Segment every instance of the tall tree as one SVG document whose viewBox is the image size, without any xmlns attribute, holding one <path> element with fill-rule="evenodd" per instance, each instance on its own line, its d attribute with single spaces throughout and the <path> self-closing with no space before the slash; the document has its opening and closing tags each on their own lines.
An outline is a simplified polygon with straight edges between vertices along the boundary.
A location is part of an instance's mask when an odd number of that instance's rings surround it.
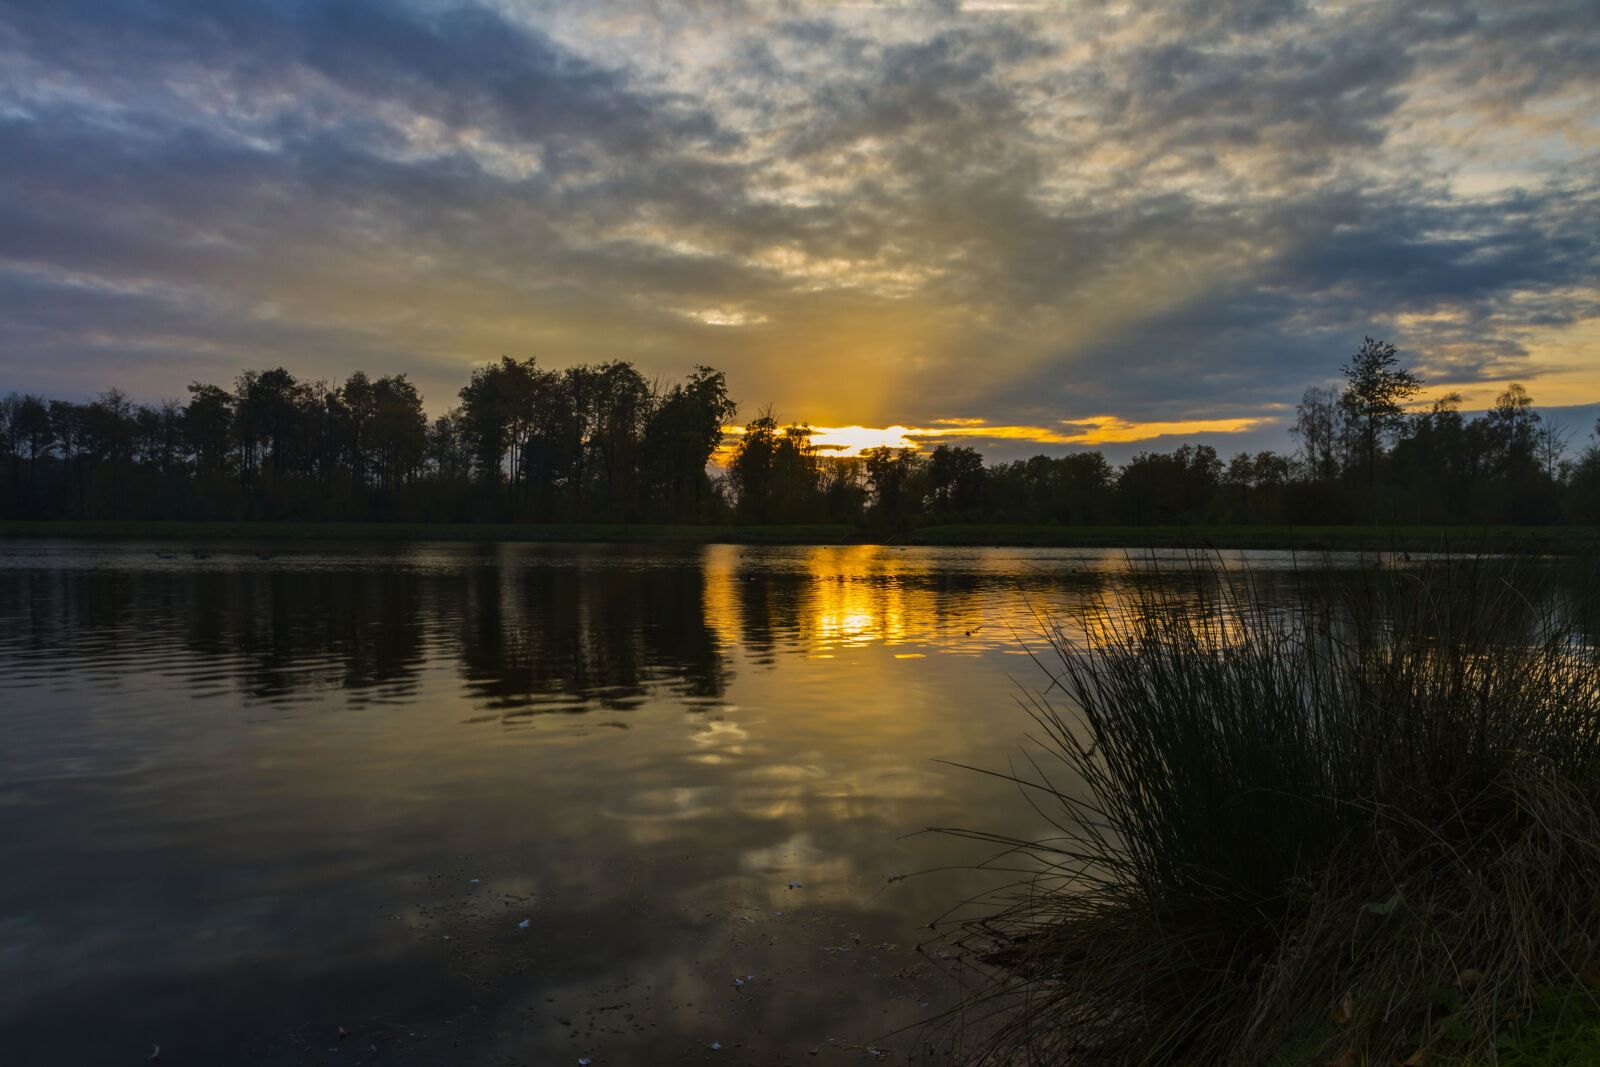
<svg viewBox="0 0 1600 1067">
<path fill-rule="evenodd" d="M 234 441 L 233 428 L 235 397 L 218 386 L 193 381 L 188 387 L 190 400 L 183 410 L 181 421 L 181 436 L 202 471 L 222 472 L 227 468 Z"/>
<path fill-rule="evenodd" d="M 898 530 L 906 527 L 917 512 L 922 499 L 926 462 L 915 448 L 882 446 L 862 451 L 867 482 L 873 493 L 872 514 L 879 524 L 888 530 Z"/>
<path fill-rule="evenodd" d="M 405 374 L 377 378 L 371 385 L 370 413 L 366 420 L 367 450 L 376 469 L 377 485 L 386 506 L 389 498 L 406 482 L 412 478 L 425 456 L 427 445 L 427 422 L 420 394 Z"/>
<path fill-rule="evenodd" d="M 1397 350 L 1394 345 L 1366 337 L 1361 348 L 1342 369 L 1348 383 L 1341 399 L 1352 420 L 1359 428 L 1369 485 L 1374 481 L 1378 448 L 1382 436 L 1397 425 L 1402 416 L 1402 403 L 1420 390 L 1423 381 L 1407 369 L 1399 368 Z"/>
<path fill-rule="evenodd" d="M 56 436 L 50 416 L 50 405 L 38 396 L 24 395 L 14 399 L 10 415 L 10 432 L 13 442 L 13 455 L 18 456 L 24 446 L 27 451 L 29 470 L 29 510 L 37 506 L 39 458 L 47 453 Z"/>
<path fill-rule="evenodd" d="M 1296 408 L 1296 421 L 1290 433 L 1298 440 L 1303 458 L 1312 479 L 1331 480 L 1339 474 L 1341 448 L 1342 412 L 1337 391 L 1328 388 L 1312 387 L 1306 390 Z"/>
<path fill-rule="evenodd" d="M 928 459 L 927 473 L 928 485 L 928 505 L 931 512 L 942 517 L 975 516 L 983 501 L 986 473 L 981 455 L 974 448 L 941 444 L 935 447 Z"/>
<path fill-rule="evenodd" d="M 686 382 L 675 385 L 656 400 L 644 427 L 641 448 L 643 456 L 642 481 L 653 515 L 673 521 L 689 518 L 704 519 L 714 497 L 706 467 L 724 439 L 724 425 L 736 416 L 737 407 L 729 397 L 724 373 L 702 365 L 695 368 Z"/>
<path fill-rule="evenodd" d="M 467 385 L 460 390 L 460 416 L 456 427 L 472 456 L 479 474 L 490 487 L 491 509 L 497 507 L 504 462 L 511 439 L 512 408 L 510 379 L 522 372 L 521 366 L 509 357 L 502 357 L 500 361 L 474 369 Z"/>
</svg>

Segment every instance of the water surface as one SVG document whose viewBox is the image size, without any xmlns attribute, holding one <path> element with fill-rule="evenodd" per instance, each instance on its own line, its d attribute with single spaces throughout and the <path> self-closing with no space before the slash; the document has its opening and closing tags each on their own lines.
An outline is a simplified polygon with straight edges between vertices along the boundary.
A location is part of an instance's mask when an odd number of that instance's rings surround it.
<svg viewBox="0 0 1600 1067">
<path fill-rule="evenodd" d="M 915 1028 L 958 996 L 935 951 L 917 949 L 931 920 L 996 877 L 953 873 L 889 881 L 912 871 L 981 859 L 973 844 L 917 830 L 957 826 L 1030 834 L 1042 823 L 1006 784 L 940 760 L 1003 768 L 1029 726 L 1015 692 L 1042 677 L 1025 650 L 1039 620 L 1125 581 L 1124 552 L 1069 550 L 326 544 L 0 543 L 0 842 L 0 1045 L 7 1063 L 139 1063 L 159 1044 L 162 1064 L 803 1062 L 938 1061 L 937 1038 Z M 1247 558 L 1263 575 L 1294 565 L 1288 556 L 1259 552 Z"/>
</svg>

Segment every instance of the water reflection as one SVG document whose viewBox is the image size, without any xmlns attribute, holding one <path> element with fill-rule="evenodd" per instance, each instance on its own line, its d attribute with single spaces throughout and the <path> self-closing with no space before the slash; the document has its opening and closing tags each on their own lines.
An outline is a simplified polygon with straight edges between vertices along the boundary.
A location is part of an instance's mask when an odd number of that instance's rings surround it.
<svg viewBox="0 0 1600 1067">
<path fill-rule="evenodd" d="M 657 689 L 714 703 L 729 685 L 733 647 L 757 665 L 772 665 L 781 652 L 824 657 L 866 644 L 909 649 L 899 655 L 982 653 L 1038 631 L 1043 617 L 1136 610 L 1127 588 L 1129 557 L 1122 553 L 1074 554 L 993 550 L 908 552 L 880 547 L 754 549 L 729 546 L 650 552 L 515 546 L 429 546 L 377 558 L 349 549 L 275 552 L 265 565 L 254 548 L 212 551 L 202 563 L 170 563 L 146 548 L 86 548 L 95 566 L 60 567 L 60 550 L 34 555 L 16 544 L 0 557 L 0 645 L 15 687 L 48 683 L 70 664 L 70 684 L 121 679 L 129 668 L 156 668 L 188 683 L 201 699 L 235 688 L 250 700 L 276 705 L 335 688 L 352 704 L 412 697 L 425 662 L 443 656 L 455 661 L 470 697 L 511 717 L 552 711 L 629 710 Z M 1280 575 L 1265 554 L 1255 561 L 1257 583 Z"/>
<path fill-rule="evenodd" d="M 1041 620 L 1094 602 L 1118 612 L 1132 604 L 1124 554 L 969 550 L 675 548 L 437 545 L 216 545 L 201 560 L 156 544 L 0 543 L 0 835 L 9 851 L 0 900 L 0 1043 L 13 1063 L 127 1063 L 161 1043 L 164 1062 L 296 1063 L 370 1058 L 399 1063 L 636 1062 L 699 1057 L 713 1040 L 751 1063 L 861 1058 L 868 1042 L 917 1052 L 910 1035 L 885 1036 L 944 1005 L 954 993 L 915 947 L 921 925 L 988 878 L 886 882 L 894 874 L 977 858 L 946 838 L 906 833 L 941 824 L 1034 833 L 1039 816 L 1003 787 L 935 760 L 1002 766 L 1026 727 L 1012 679 L 1037 680 L 1020 651 Z M 1250 558 L 1265 595 L 1294 576 L 1295 560 L 1263 554 Z"/>
</svg>

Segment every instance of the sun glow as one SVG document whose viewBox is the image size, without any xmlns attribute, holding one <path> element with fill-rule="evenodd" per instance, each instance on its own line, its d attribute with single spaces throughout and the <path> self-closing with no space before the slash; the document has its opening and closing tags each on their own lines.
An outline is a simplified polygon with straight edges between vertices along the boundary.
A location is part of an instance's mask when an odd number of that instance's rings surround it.
<svg viewBox="0 0 1600 1067">
<path fill-rule="evenodd" d="M 878 428 L 855 425 L 843 427 L 813 427 L 812 442 L 818 449 L 835 455 L 846 456 L 855 456 L 867 449 L 878 447 L 902 448 L 907 447 L 917 447 L 918 443 L 912 436 L 920 431 L 900 425 Z"/>
<path fill-rule="evenodd" d="M 936 420 L 931 427 L 915 427 L 896 424 L 885 427 L 852 426 L 811 426 L 811 442 L 824 454 L 842 457 L 858 456 L 865 450 L 879 447 L 923 449 L 964 438 L 977 442 L 1013 441 L 1046 445 L 1070 445 L 1089 446 L 1146 441 L 1162 437 L 1194 434 L 1237 433 L 1259 428 L 1273 421 L 1265 417 L 1247 418 L 1135 422 L 1111 414 L 1044 425 L 993 425 L 976 418 L 949 418 Z M 743 432 L 741 427 L 723 427 L 727 437 L 721 454 L 726 455 Z"/>
</svg>

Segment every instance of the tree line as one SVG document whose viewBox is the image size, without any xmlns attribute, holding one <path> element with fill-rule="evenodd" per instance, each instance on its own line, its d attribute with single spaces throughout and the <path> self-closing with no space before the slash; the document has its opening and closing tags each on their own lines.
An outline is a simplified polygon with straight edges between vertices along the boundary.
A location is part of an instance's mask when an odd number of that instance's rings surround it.
<svg viewBox="0 0 1600 1067">
<path fill-rule="evenodd" d="M 808 426 L 780 426 L 770 415 L 753 421 L 739 441 L 729 466 L 730 505 L 736 517 L 747 522 L 857 521 L 886 530 L 938 523 L 1155 524 L 1187 523 L 1290 524 L 1398 523 L 1420 524 L 1600 522 L 1600 427 L 1577 455 L 1570 454 L 1571 434 L 1538 413 L 1522 385 L 1510 384 L 1488 412 L 1474 418 L 1462 413 L 1460 395 L 1447 395 L 1419 413 L 1405 408 L 1424 383 L 1400 364 L 1395 346 L 1369 338 L 1342 368 L 1343 385 L 1308 389 L 1296 409 L 1294 453 L 1240 453 L 1226 461 L 1209 445 L 1183 445 L 1169 452 L 1143 451 L 1117 469 L 1096 451 L 987 465 L 973 448 L 942 444 L 930 450 L 876 448 L 854 459 L 828 458 L 812 445 Z"/>
<path fill-rule="evenodd" d="M 67 518 L 661 522 L 716 521 L 724 509 L 707 467 L 733 409 L 722 373 L 703 366 L 671 385 L 648 380 L 626 361 L 554 370 L 504 357 L 473 372 L 455 407 L 430 422 L 417 387 L 404 374 L 372 378 L 359 371 L 340 384 L 300 380 L 283 368 L 241 373 L 230 389 L 198 382 L 188 386 L 188 400 L 135 405 L 117 388 L 83 403 L 14 394 L 0 401 L 0 458 L 6 471 L 0 514 L 14 518 Z"/>
<path fill-rule="evenodd" d="M 116 388 L 81 403 L 14 393 L 0 401 L 0 517 L 13 518 L 398 520 L 417 521 L 847 523 L 889 531 L 936 523 L 1517 523 L 1600 522 L 1600 430 L 1574 455 L 1569 433 L 1540 415 L 1524 387 L 1511 384 L 1488 412 L 1469 418 L 1453 394 L 1420 411 L 1407 408 L 1423 382 L 1400 364 L 1394 346 L 1369 338 L 1344 366 L 1341 386 L 1308 388 L 1296 411 L 1293 452 L 1240 453 L 1225 462 L 1209 444 L 1140 453 L 1118 468 L 1095 450 L 990 464 L 973 447 L 875 448 L 848 458 L 818 448 L 806 424 L 784 424 L 767 410 L 726 441 L 723 429 L 738 413 L 722 372 L 703 366 L 671 385 L 647 379 L 628 361 L 552 369 L 508 357 L 474 370 L 453 408 L 430 422 L 417 389 L 404 374 L 372 378 L 358 371 L 340 384 L 299 380 L 284 368 L 243 372 L 229 388 L 195 382 L 184 401 L 137 404 Z"/>
</svg>

